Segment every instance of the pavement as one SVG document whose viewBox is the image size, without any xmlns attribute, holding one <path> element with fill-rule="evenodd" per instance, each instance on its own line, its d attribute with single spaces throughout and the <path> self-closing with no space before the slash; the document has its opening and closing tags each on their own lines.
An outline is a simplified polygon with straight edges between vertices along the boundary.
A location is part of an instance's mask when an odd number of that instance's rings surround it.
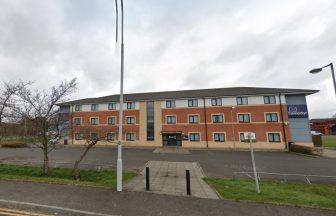
<svg viewBox="0 0 336 216">
<path fill-rule="evenodd" d="M 78 216 L 85 215 L 100 215 L 104 216 L 111 215 L 136 216 L 166 215 L 170 216 L 185 215 L 201 216 L 206 215 L 216 215 L 239 216 L 243 215 L 252 216 L 267 216 L 271 215 L 278 216 L 286 215 L 307 216 L 328 216 L 335 215 L 336 211 L 278 205 L 254 203 L 241 201 L 241 202 L 227 200 L 207 199 L 179 196 L 174 196 L 143 192 L 134 192 L 124 191 L 121 193 L 108 189 L 100 188 L 38 183 L 0 180 L 0 208 L 13 209 L 21 211 L 37 212 L 41 214 L 58 215 L 74 215 Z"/>
<path fill-rule="evenodd" d="M 148 161 L 163 161 L 186 162 L 196 162 L 200 164 L 206 176 L 211 177 L 225 177 L 229 178 L 238 177 L 247 177 L 244 175 L 235 174 L 235 172 L 252 171 L 250 152 L 246 151 L 210 150 L 189 150 L 189 154 L 157 153 L 153 153 L 154 148 L 134 149 L 136 148 L 123 148 L 123 168 L 126 170 L 140 172 Z M 257 171 L 277 173 L 292 173 L 310 175 L 315 175 L 336 176 L 336 170 L 335 168 L 336 158 L 316 157 L 284 152 L 266 152 L 256 151 L 255 156 Z M 43 160 L 43 155 L 41 150 L 36 148 L 26 148 L 18 149 L 0 148 L 0 162 L 6 163 L 23 164 L 41 164 Z M 97 147 L 90 150 L 90 151 L 82 163 L 82 168 L 116 168 L 117 154 L 117 149 L 109 147 Z M 83 148 L 77 147 L 64 147 L 50 152 L 50 161 L 52 166 L 56 166 L 72 167 L 75 161 L 83 150 Z M 313 183 L 336 183 L 336 178 L 328 178 L 312 177 L 308 179 Z M 286 180 L 302 181 L 306 181 L 305 177 L 287 177 Z M 284 176 L 268 176 L 262 175 L 260 179 L 271 177 L 283 180 Z"/>
<path fill-rule="evenodd" d="M 190 182 L 191 196 L 196 197 L 214 199 L 219 199 L 217 193 L 202 179 L 205 177 L 203 172 L 201 168 L 198 163 L 194 162 L 178 162 L 156 161 L 149 161 L 145 166 L 149 168 L 150 184 L 150 192 L 172 195 L 181 196 L 187 196 L 186 189 L 186 170 L 190 170 Z M 131 181 L 126 184 L 125 190 L 132 191 L 146 191 L 146 180 L 145 167 L 138 177 L 136 177 Z"/>
<path fill-rule="evenodd" d="M 323 153 L 321 154 L 325 157 L 330 158 L 336 158 L 336 149 L 329 149 L 325 148 L 324 150 L 323 148 Z"/>
</svg>

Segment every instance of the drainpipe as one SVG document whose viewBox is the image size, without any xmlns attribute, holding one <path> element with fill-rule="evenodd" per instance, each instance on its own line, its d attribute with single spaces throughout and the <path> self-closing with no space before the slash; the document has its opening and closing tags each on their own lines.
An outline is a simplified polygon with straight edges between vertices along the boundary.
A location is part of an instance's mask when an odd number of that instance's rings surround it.
<svg viewBox="0 0 336 216">
<path fill-rule="evenodd" d="M 207 129 L 208 125 L 207 127 L 207 121 L 206 108 L 205 101 L 205 97 L 203 97 L 203 105 L 204 115 L 205 125 L 206 139 L 206 146 L 208 149 L 208 127 Z"/>
<path fill-rule="evenodd" d="M 284 137 L 285 147 L 288 152 L 289 150 L 287 142 L 286 133 L 286 132 L 284 120 L 282 105 L 281 97 L 281 93 L 279 93 L 279 100 L 280 110 L 282 125 Z"/>
<path fill-rule="evenodd" d="M 71 134 L 72 144 L 74 144 L 74 139 L 73 124 L 73 104 L 71 104 L 71 116 L 70 114 L 71 118 L 70 122 L 71 126 Z"/>
<path fill-rule="evenodd" d="M 236 149 L 236 145 L 235 136 L 234 125 L 233 110 L 233 109 L 236 107 L 232 106 L 230 111 L 231 113 L 231 124 L 232 134 L 232 138 L 234 146 L 235 151 Z"/>
</svg>

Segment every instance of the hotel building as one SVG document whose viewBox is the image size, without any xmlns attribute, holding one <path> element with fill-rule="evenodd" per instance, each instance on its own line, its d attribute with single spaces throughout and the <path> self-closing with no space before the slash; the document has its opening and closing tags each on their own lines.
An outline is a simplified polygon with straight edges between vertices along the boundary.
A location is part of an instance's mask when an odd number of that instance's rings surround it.
<svg viewBox="0 0 336 216">
<path fill-rule="evenodd" d="M 306 102 L 306 96 L 317 92 L 316 90 L 272 88 L 238 87 L 225 88 L 190 90 L 125 94 L 123 108 L 123 144 L 127 146 L 178 146 L 194 148 L 248 148 L 249 144 L 244 141 L 244 132 L 252 132 L 256 134 L 256 140 L 255 147 L 261 149 L 285 149 L 289 142 L 295 142 L 296 144 L 312 146 L 312 139 L 310 131 L 308 112 Z M 83 143 L 83 131 L 89 131 L 91 137 L 100 137 L 99 144 L 112 144 L 118 138 L 118 123 L 119 95 L 111 95 L 102 97 L 81 99 L 59 104 L 64 126 L 68 129 L 66 136 L 71 144 L 78 144 Z"/>
</svg>

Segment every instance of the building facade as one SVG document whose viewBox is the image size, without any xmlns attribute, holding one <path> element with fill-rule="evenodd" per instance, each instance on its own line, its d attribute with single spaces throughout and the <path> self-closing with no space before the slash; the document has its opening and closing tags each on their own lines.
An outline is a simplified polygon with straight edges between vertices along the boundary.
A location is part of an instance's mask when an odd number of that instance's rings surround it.
<svg viewBox="0 0 336 216">
<path fill-rule="evenodd" d="M 192 90 L 125 94 L 123 121 L 123 144 L 131 146 L 177 146 L 195 148 L 248 148 L 249 144 L 245 142 L 243 132 L 252 132 L 256 133 L 256 148 L 265 149 L 285 149 L 288 142 L 293 142 L 303 145 L 313 145 L 310 132 L 309 119 L 305 96 L 318 92 L 314 90 L 295 89 L 238 87 L 236 88 L 227 88 Z M 111 95 L 103 97 L 82 99 L 59 104 L 63 118 L 66 113 L 68 120 L 64 122 L 69 129 L 66 135 L 71 143 L 76 144 L 83 143 L 86 136 L 99 138 L 101 144 L 114 144 L 118 136 L 118 125 L 119 95 Z"/>
<path fill-rule="evenodd" d="M 315 131 L 319 132 L 325 135 L 336 135 L 336 118 L 326 118 L 322 119 L 312 119 L 310 120 L 311 128 L 314 132 Z"/>
</svg>

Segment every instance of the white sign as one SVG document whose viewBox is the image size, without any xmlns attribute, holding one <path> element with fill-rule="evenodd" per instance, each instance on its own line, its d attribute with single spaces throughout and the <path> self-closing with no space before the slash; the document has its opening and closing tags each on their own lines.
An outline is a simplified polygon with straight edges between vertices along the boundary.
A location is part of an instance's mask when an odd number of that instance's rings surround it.
<svg viewBox="0 0 336 216">
<path fill-rule="evenodd" d="M 244 139 L 247 140 L 251 140 L 249 139 L 253 140 L 256 140 L 256 134 L 252 132 L 244 132 Z"/>
</svg>

